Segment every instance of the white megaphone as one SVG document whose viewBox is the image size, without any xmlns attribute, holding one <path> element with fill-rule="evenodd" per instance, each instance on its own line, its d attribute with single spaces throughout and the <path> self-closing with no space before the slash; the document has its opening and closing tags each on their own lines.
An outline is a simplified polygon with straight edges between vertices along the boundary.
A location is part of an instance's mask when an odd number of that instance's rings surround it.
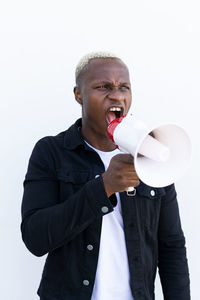
<svg viewBox="0 0 200 300">
<path fill-rule="evenodd" d="M 129 114 L 118 119 L 114 119 L 108 126 L 108 135 L 115 144 L 122 152 L 129 153 L 134 157 L 134 164 L 136 172 L 139 178 L 146 184 L 153 187 L 163 187 L 171 184 L 181 177 L 188 167 L 190 163 L 191 155 L 191 142 L 185 130 L 179 126 L 174 124 L 164 124 L 148 128 L 141 121 L 135 120 L 132 114 Z M 130 187 L 128 191 L 132 191 L 135 189 Z"/>
</svg>

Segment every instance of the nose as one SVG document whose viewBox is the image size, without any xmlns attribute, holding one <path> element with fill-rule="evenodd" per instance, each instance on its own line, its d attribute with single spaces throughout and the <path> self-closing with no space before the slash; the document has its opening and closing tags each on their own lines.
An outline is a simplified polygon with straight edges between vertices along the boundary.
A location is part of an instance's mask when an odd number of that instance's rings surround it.
<svg viewBox="0 0 200 300">
<path fill-rule="evenodd" d="M 125 97 L 124 96 L 123 92 L 121 91 L 120 90 L 118 87 L 114 87 L 113 89 L 112 87 L 112 91 L 111 89 L 108 95 L 108 98 L 111 100 L 115 100 L 120 101 L 124 100 Z"/>
</svg>

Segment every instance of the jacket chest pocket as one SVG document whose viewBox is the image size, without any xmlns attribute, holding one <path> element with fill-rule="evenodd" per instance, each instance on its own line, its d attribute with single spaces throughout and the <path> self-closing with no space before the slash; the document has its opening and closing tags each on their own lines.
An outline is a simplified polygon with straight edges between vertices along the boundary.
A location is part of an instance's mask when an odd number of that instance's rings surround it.
<svg viewBox="0 0 200 300">
<path fill-rule="evenodd" d="M 60 202 L 66 201 L 67 197 L 79 191 L 92 177 L 91 172 L 87 171 L 80 170 L 76 170 L 68 171 L 62 168 L 62 169 L 57 170 L 57 178 L 59 182 L 60 196 Z"/>
<path fill-rule="evenodd" d="M 150 228 L 156 229 L 158 225 L 160 212 L 161 200 L 162 197 L 165 193 L 164 188 L 153 188 L 142 184 L 138 189 L 137 187 L 137 192 L 138 198 L 137 205 L 139 209 L 139 214 L 141 222 L 141 225 L 145 227 Z"/>
</svg>

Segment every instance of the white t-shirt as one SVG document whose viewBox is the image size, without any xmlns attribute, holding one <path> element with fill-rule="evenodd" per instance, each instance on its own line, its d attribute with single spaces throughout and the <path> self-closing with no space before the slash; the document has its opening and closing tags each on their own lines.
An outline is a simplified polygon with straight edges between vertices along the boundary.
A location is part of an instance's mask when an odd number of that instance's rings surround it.
<svg viewBox="0 0 200 300">
<path fill-rule="evenodd" d="M 100 242 L 100 246 L 97 269 L 96 274 L 94 287 L 92 295 L 91 300 L 133 300 L 129 282 L 129 270 L 126 246 L 124 232 L 120 198 L 119 193 L 116 193 L 117 200 L 117 204 L 113 212 L 103 216 Z M 88 145 L 98 153 L 105 167 L 105 171 L 108 168 L 111 158 L 121 152 L 117 149 L 110 152 L 104 152 L 96 149 L 87 143 Z"/>
</svg>

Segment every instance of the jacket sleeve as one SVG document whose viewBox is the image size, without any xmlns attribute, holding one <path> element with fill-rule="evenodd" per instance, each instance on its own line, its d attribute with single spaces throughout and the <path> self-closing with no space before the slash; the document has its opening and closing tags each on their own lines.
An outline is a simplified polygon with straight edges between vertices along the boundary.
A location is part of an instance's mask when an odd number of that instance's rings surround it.
<svg viewBox="0 0 200 300">
<path fill-rule="evenodd" d="M 189 275 L 187 260 L 186 255 L 185 240 L 181 225 L 177 200 L 174 185 L 171 185 L 165 188 L 166 194 L 162 199 L 158 235 L 158 261 L 159 273 L 164 296 L 164 300 L 190 300 Z"/>
<path fill-rule="evenodd" d="M 24 191 L 22 203 L 22 222 L 21 224 L 22 238 L 28 249 L 37 256 L 41 256 L 67 243 L 83 231 L 93 222 L 98 218 L 100 218 L 106 213 L 113 211 L 113 207 L 106 194 L 101 176 L 95 179 L 89 181 L 79 190 L 75 193 L 67 196 L 65 202 L 59 203 L 59 183 L 57 179 L 53 159 L 50 153 L 48 144 L 44 138 L 37 143 L 30 158 L 28 169 L 24 183 Z"/>
</svg>

